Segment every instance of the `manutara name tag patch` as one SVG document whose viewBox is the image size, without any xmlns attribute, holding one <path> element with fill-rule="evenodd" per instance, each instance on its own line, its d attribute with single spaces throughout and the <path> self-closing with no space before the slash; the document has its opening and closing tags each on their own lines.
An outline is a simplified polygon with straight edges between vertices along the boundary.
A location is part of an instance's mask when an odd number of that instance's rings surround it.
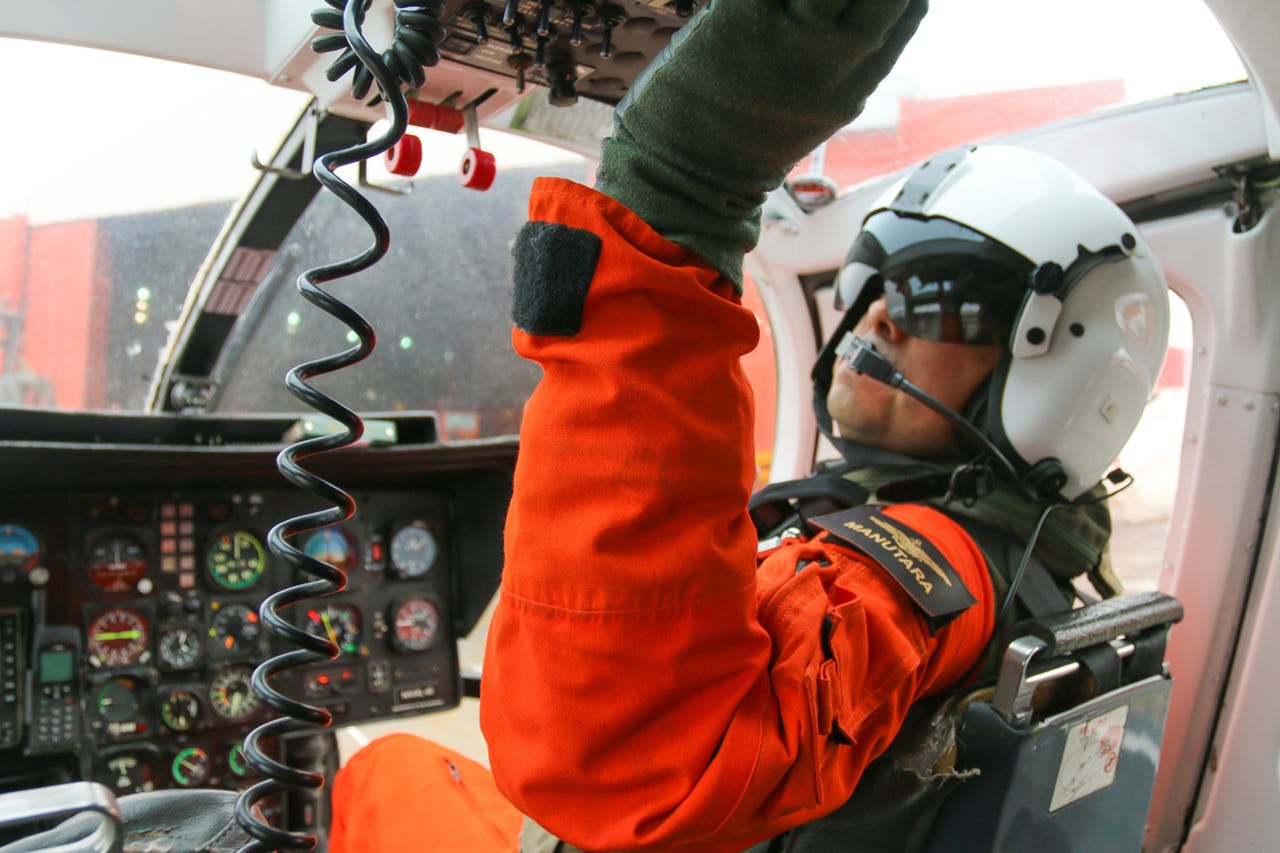
<svg viewBox="0 0 1280 853">
<path fill-rule="evenodd" d="M 842 542 L 867 555 L 882 567 L 902 586 L 926 617 L 931 630 L 937 630 L 977 602 L 956 571 L 934 545 L 910 527 L 872 507 L 862 506 L 811 519 L 812 523 L 827 531 Z"/>
</svg>

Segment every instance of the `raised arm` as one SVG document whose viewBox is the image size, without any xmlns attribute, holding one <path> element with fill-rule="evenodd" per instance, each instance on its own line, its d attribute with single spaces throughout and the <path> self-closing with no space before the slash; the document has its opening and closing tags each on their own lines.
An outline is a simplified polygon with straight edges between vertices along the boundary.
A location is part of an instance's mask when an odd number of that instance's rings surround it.
<svg viewBox="0 0 1280 853">
<path fill-rule="evenodd" d="M 989 607 L 977 608 L 933 636 L 900 589 L 874 564 L 823 540 L 790 548 L 757 570 L 755 531 L 745 510 L 753 475 L 751 396 L 738 360 L 758 339 L 756 320 L 738 301 L 742 254 L 755 243 L 763 197 L 808 150 L 852 118 L 913 31 L 925 4 L 913 2 L 774 2 L 719 0 L 693 20 L 623 105 L 604 150 L 597 191 L 555 179 L 538 182 L 515 251 L 515 349 L 545 370 L 526 410 L 505 544 L 508 561 L 486 653 L 481 718 L 497 783 L 515 804 L 553 833 L 588 849 L 738 850 L 841 804 L 865 766 L 888 743 L 912 700 L 968 669 L 990 629 Z M 990 604 L 983 563 L 964 534 L 931 517 L 948 532 L 936 542 L 964 581 Z M 903 509 L 904 523 L 930 510 Z"/>
</svg>

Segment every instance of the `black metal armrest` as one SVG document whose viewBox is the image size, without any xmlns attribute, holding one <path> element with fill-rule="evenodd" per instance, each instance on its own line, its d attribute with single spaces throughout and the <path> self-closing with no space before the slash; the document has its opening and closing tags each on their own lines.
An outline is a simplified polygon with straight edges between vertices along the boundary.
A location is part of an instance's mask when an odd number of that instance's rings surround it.
<svg viewBox="0 0 1280 853">
<path fill-rule="evenodd" d="M 1045 643 L 1040 655 L 1050 657 L 1068 653 L 1122 636 L 1132 635 L 1156 626 L 1174 624 L 1183 618 L 1183 607 L 1177 599 L 1159 592 L 1144 592 L 1107 599 L 1072 611 L 1022 623 L 1015 631 L 1015 636 L 1033 636 Z"/>
<path fill-rule="evenodd" d="M 1177 599 L 1159 592 L 1146 592 L 1107 599 L 1072 611 L 1022 623 L 1015 628 L 1013 640 L 1006 651 L 991 704 L 1010 725 L 1025 726 L 1032 718 L 1032 698 L 1038 683 L 1069 674 L 1084 666 L 1096 676 L 1102 675 L 1110 662 L 1110 671 L 1097 678 L 1099 689 L 1108 690 L 1124 681 L 1162 673 L 1165 639 L 1169 626 L 1183 618 L 1183 607 Z M 1122 676 L 1119 666 L 1120 657 L 1131 658 Z M 1032 671 L 1032 659 L 1043 671 Z M 1045 663 L 1054 659 L 1057 666 Z"/>
</svg>

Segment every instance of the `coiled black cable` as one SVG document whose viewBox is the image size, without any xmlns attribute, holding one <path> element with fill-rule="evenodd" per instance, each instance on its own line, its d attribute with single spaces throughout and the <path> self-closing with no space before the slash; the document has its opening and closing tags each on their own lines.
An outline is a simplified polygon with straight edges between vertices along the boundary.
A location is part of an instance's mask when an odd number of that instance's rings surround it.
<svg viewBox="0 0 1280 853">
<path fill-rule="evenodd" d="M 447 36 L 447 31 L 440 19 L 446 8 L 443 0 L 394 0 L 396 9 L 392 44 L 380 57 L 382 67 L 397 81 L 412 88 L 421 88 L 425 80 L 424 67 L 434 67 L 441 58 L 439 46 Z M 347 0 L 324 0 L 332 8 L 313 11 L 311 18 L 317 25 L 337 32 L 316 37 L 311 43 L 312 49 L 319 53 L 341 51 L 337 59 L 326 69 L 325 76 L 331 82 L 335 82 L 354 68 L 351 87 L 352 95 L 356 100 L 364 100 L 375 82 L 375 73 L 352 46 L 344 21 Z M 372 106 L 383 99 L 383 91 L 379 80 L 379 91 L 367 102 Z"/>
<path fill-rule="evenodd" d="M 315 579 L 292 586 L 266 597 L 259 614 L 269 631 L 296 647 L 257 666 L 251 678 L 252 691 L 279 716 L 254 729 L 243 742 L 246 759 L 265 778 L 241 794 L 236 806 L 236 820 L 253 839 L 239 853 L 314 849 L 318 843 L 314 835 L 273 827 L 257 818 L 253 806 L 270 796 L 322 788 L 325 779 L 319 774 L 297 770 L 268 756 L 262 747 L 263 740 L 331 726 L 331 712 L 295 700 L 272 688 L 271 677 L 294 667 L 337 658 L 340 649 L 329 639 L 312 635 L 291 624 L 280 612 L 306 599 L 335 594 L 347 586 L 344 572 L 291 546 L 290 537 L 351 518 L 356 503 L 349 493 L 304 469 L 300 463 L 309 457 L 352 445 L 363 436 L 364 423 L 355 412 L 312 387 L 307 381 L 365 360 L 377 344 L 374 329 L 360 314 L 318 286 L 363 271 L 385 256 L 391 242 L 388 226 L 372 203 L 335 174 L 335 169 L 374 157 L 390 149 L 406 133 L 408 109 L 402 86 L 420 87 L 424 79 L 423 65 L 436 65 L 445 30 L 438 20 L 445 7 L 440 0 L 396 0 L 395 42 L 381 57 L 365 40 L 361 26 L 371 0 L 325 0 L 335 11 L 323 9 L 313 13 L 313 21 L 322 26 L 338 25 L 342 34 L 318 37 L 313 44 L 316 50 L 335 51 L 335 37 L 343 40 L 344 52 L 329 70 L 335 81 L 358 63 L 352 93 L 361 100 L 376 82 L 377 98 L 389 104 L 390 126 L 380 137 L 318 157 L 312 170 L 317 180 L 365 219 L 373 234 L 373 244 L 356 256 L 303 272 L 296 283 L 304 299 L 347 325 L 358 337 L 347 350 L 300 364 L 287 373 L 286 385 L 295 397 L 341 424 L 345 430 L 292 443 L 277 456 L 277 468 L 287 480 L 333 504 L 328 508 L 283 521 L 268 532 L 268 545 L 273 554 Z"/>
</svg>

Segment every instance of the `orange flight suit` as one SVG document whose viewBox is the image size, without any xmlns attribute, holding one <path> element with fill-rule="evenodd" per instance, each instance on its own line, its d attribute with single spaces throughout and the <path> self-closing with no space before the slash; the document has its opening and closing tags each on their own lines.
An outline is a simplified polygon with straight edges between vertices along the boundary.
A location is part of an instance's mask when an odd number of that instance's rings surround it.
<svg viewBox="0 0 1280 853">
<path fill-rule="evenodd" d="M 336 774 L 331 792 L 332 814 L 328 847 L 329 853 L 517 853 L 522 816 L 501 796 L 484 766 L 448 748 L 410 734 L 398 733 L 380 737 L 354 754 Z"/>
<path fill-rule="evenodd" d="M 576 334 L 538 336 L 515 330 L 514 347 L 546 372 L 527 405 L 505 538 L 506 567 L 484 661 L 481 721 L 497 786 L 515 806 L 562 839 L 590 850 L 737 851 L 830 811 L 846 800 L 866 766 L 889 745 L 913 701 L 956 684 L 972 669 L 993 628 L 993 594 L 984 561 L 971 539 L 954 522 L 930 508 L 903 504 L 886 514 L 925 536 L 950 563 L 978 602 L 933 635 L 904 589 L 875 562 L 827 535 L 786 542 L 757 561 L 757 537 L 746 508 L 753 480 L 752 399 L 739 359 L 758 343 L 758 324 L 723 277 L 687 250 L 668 241 L 613 199 L 562 179 L 540 179 L 531 194 L 530 219 L 591 231 L 603 241 Z"/>
</svg>

